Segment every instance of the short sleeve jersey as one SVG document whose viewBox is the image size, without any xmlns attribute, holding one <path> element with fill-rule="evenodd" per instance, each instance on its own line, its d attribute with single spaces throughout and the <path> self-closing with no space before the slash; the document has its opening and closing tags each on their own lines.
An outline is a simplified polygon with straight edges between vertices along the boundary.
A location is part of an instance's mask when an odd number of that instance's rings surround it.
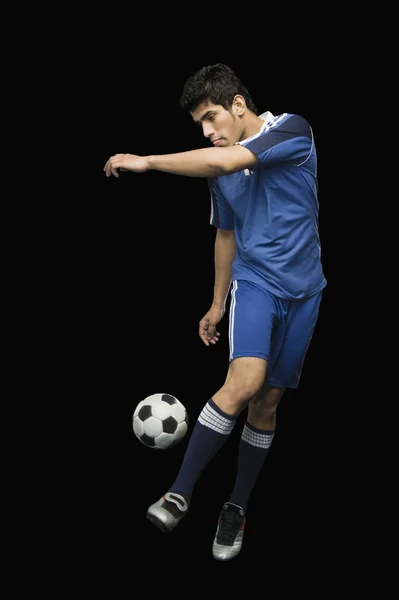
<svg viewBox="0 0 399 600">
<path fill-rule="evenodd" d="M 257 283 L 281 298 L 292 300 L 306 298 L 322 290 L 327 284 L 322 267 L 318 222 L 319 218 L 319 205 L 317 189 L 317 157 L 312 130 L 308 122 L 299 115 L 285 113 L 275 116 L 267 112 L 259 116 L 264 121 L 259 133 L 237 143 L 246 147 L 257 156 L 257 163 L 253 171 L 248 169 L 231 174 L 208 179 L 211 196 L 211 224 L 220 229 L 234 230 L 237 243 L 237 251 L 232 270 L 233 279 L 243 279 Z"/>
</svg>

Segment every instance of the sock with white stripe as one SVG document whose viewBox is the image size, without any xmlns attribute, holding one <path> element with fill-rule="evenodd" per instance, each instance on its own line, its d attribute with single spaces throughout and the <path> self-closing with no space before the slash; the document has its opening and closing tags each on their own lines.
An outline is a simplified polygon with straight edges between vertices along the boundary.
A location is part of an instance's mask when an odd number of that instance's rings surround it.
<svg viewBox="0 0 399 600">
<path fill-rule="evenodd" d="M 237 418 L 225 413 L 210 399 L 202 410 L 195 425 L 189 441 L 183 461 L 176 479 L 169 491 L 182 494 L 186 496 L 191 496 L 195 484 L 205 468 L 228 438 L 235 424 Z"/>
<path fill-rule="evenodd" d="M 246 422 L 243 428 L 239 447 L 237 469 L 237 473 L 234 488 L 228 501 L 241 507 L 246 511 L 248 500 L 258 477 L 273 439 L 275 432 L 257 429 Z"/>
</svg>

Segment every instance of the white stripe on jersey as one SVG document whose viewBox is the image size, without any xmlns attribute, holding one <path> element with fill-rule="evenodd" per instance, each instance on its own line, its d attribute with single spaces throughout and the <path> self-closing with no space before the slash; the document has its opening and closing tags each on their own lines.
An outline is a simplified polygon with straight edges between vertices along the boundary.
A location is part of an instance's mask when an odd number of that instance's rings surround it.
<svg viewBox="0 0 399 600">
<path fill-rule="evenodd" d="M 299 167 L 306 163 L 306 162 L 310 157 L 312 153 L 314 145 L 314 140 L 312 128 L 309 126 L 311 134 L 311 139 L 312 141 L 309 153 L 305 159 L 300 163 L 298 165 L 294 165 L 294 166 Z"/>
<path fill-rule="evenodd" d="M 246 144 L 249 141 L 255 139 L 260 136 L 264 132 L 269 130 L 279 124 L 280 121 L 286 117 L 289 113 L 283 113 L 276 117 L 270 113 L 266 113 L 266 119 L 259 132 L 235 144 L 240 145 Z M 259 117 L 263 118 L 264 114 Z"/>
</svg>

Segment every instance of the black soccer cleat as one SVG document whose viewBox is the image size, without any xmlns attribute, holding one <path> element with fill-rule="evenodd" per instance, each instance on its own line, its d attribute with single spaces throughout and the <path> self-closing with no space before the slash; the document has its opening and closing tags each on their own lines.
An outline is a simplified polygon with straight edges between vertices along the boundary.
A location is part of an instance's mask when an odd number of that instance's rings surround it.
<svg viewBox="0 0 399 600">
<path fill-rule="evenodd" d="M 224 504 L 219 516 L 217 529 L 212 548 L 213 557 L 217 560 L 225 561 L 234 558 L 240 553 L 243 541 L 245 522 L 246 522 L 244 510 L 239 506 L 228 502 Z"/>
<path fill-rule="evenodd" d="M 148 508 L 147 514 L 147 518 L 162 531 L 165 533 L 172 531 L 187 513 L 189 506 L 188 498 L 187 498 L 181 494 L 173 492 L 168 492 Z"/>
</svg>

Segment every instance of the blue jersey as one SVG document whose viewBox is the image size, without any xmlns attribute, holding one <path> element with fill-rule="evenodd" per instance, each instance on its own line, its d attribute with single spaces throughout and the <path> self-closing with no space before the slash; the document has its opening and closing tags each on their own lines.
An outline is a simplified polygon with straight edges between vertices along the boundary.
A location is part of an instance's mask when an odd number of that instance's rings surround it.
<svg viewBox="0 0 399 600">
<path fill-rule="evenodd" d="M 208 180 L 211 194 L 211 224 L 220 229 L 234 230 L 237 243 L 237 252 L 232 268 L 232 279 L 253 281 L 281 298 L 293 300 L 306 298 L 322 290 L 327 283 L 323 273 L 318 228 L 319 206 L 317 191 L 317 157 L 311 128 L 307 121 L 300 116 L 286 113 L 275 116 L 268 112 L 260 116 L 264 122 L 258 133 L 238 143 L 248 148 L 257 156 L 257 164 L 253 170 L 245 170 Z"/>
</svg>

